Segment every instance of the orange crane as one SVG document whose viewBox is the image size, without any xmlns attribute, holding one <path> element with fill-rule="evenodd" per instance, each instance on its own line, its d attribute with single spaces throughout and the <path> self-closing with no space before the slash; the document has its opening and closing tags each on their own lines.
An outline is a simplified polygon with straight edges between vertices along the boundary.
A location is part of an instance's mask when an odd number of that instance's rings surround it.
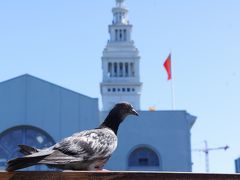
<svg viewBox="0 0 240 180">
<path fill-rule="evenodd" d="M 195 149 L 191 150 L 194 151 L 203 152 L 205 155 L 205 171 L 208 172 L 209 172 L 209 151 L 218 150 L 226 150 L 230 147 L 227 145 L 222 147 L 210 148 L 209 149 L 208 144 L 206 140 L 204 142 L 205 145 L 204 148 L 200 149 Z"/>
</svg>

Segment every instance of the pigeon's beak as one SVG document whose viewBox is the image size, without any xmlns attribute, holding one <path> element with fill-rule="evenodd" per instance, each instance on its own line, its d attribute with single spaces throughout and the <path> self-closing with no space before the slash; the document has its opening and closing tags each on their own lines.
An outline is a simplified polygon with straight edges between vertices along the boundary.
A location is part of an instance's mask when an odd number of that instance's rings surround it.
<svg viewBox="0 0 240 180">
<path fill-rule="evenodd" d="M 132 109 L 131 112 L 131 114 L 138 116 L 139 116 L 139 115 L 135 109 Z"/>
</svg>

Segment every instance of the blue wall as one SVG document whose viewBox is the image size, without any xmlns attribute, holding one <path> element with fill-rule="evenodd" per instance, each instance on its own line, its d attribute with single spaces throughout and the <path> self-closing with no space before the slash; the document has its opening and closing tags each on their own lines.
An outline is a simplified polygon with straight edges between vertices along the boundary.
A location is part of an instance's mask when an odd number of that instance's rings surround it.
<svg viewBox="0 0 240 180">
<path fill-rule="evenodd" d="M 20 125 L 29 125 L 41 128 L 53 137 L 54 140 L 57 141 L 78 131 L 86 129 L 91 129 L 99 124 L 98 98 L 91 98 L 61 87 L 27 74 L 10 80 L 0 83 L 0 120 L 1 124 L 0 129 L 0 133 L 9 128 Z"/>
<path fill-rule="evenodd" d="M 155 166 L 153 169 L 148 169 L 145 167 L 142 168 L 145 170 L 151 170 L 174 171 L 184 171 L 188 172 L 192 170 L 191 151 L 191 142 L 190 144 L 191 137 L 190 130 L 196 118 L 197 117 L 192 116 L 184 111 L 156 111 L 152 112 L 148 111 L 140 111 L 138 117 L 132 116 L 128 117 L 122 124 L 119 130 L 119 143 L 116 151 L 112 157 L 107 165 L 107 168 L 118 170 L 129 170 L 128 163 L 128 159 L 129 155 L 135 148 L 142 147 L 148 147 L 154 150 L 159 157 L 160 161 L 160 166 L 157 170 Z M 102 120 L 106 116 L 107 112 L 102 112 Z"/>
</svg>

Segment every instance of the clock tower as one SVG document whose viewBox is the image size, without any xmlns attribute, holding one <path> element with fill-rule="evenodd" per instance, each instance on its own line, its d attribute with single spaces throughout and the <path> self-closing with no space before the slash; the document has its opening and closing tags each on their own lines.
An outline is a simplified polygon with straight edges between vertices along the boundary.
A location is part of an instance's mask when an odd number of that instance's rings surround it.
<svg viewBox="0 0 240 180">
<path fill-rule="evenodd" d="M 112 9 L 113 17 L 112 24 L 108 27 L 110 38 L 103 52 L 102 59 L 102 70 L 103 76 L 102 81 L 100 85 L 103 107 L 102 111 L 109 111 L 113 106 L 115 104 L 122 101 L 126 101 L 132 104 L 136 109 L 140 110 L 140 101 L 141 89 L 142 83 L 140 82 L 139 67 L 139 62 L 140 58 L 138 50 L 134 45 L 134 42 L 131 38 L 132 25 L 130 24 L 127 16 L 128 12 L 126 8 L 123 4 L 125 0 L 116 0 L 116 6 Z"/>
</svg>

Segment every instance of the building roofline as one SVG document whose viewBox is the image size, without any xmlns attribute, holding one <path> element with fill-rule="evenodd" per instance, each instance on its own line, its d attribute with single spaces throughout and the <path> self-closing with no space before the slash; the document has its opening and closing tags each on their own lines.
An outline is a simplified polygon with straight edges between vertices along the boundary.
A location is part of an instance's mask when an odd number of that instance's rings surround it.
<svg viewBox="0 0 240 180">
<path fill-rule="evenodd" d="M 94 98 L 80 93 L 76 91 L 69 89 L 59 85 L 46 80 L 40 78 L 29 74 L 27 73 L 21 75 L 5 80 L 0 82 L 0 85 L 8 82 L 13 80 L 25 77 L 30 77 L 41 81 L 44 82 L 48 83 L 52 85 L 60 88 L 71 92 L 74 93 L 75 93 L 81 96 L 89 98 L 98 100 L 98 98 Z"/>
</svg>

